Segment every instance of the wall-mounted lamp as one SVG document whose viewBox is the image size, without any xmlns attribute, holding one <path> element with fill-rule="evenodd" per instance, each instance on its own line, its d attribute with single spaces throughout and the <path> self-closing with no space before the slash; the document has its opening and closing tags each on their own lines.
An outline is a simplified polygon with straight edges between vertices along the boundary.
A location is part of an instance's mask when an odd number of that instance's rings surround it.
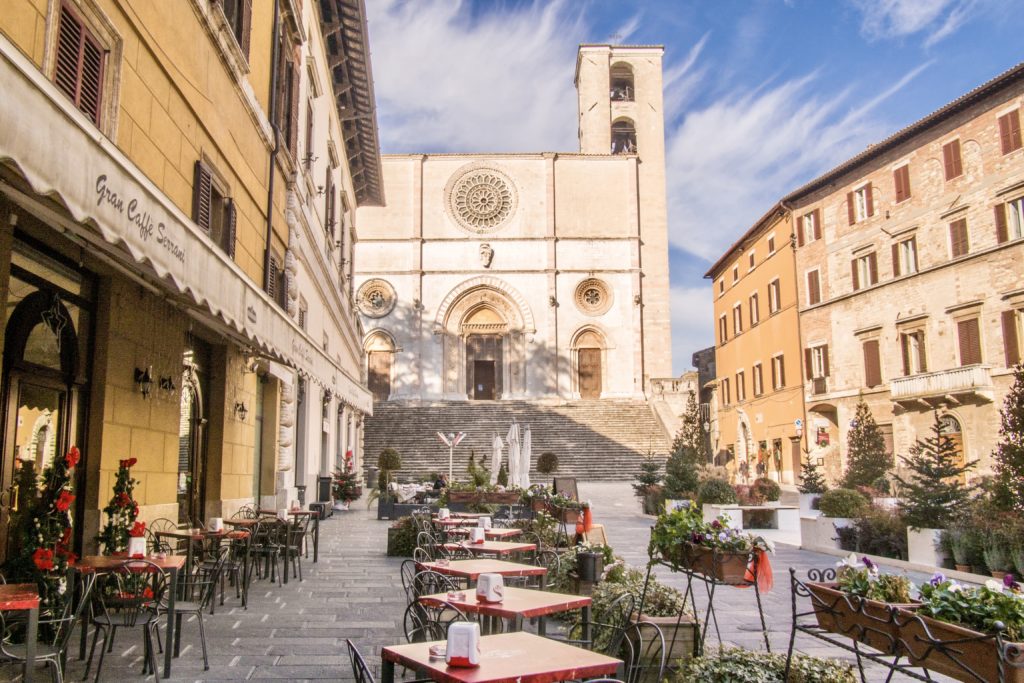
<svg viewBox="0 0 1024 683">
<path fill-rule="evenodd" d="M 248 410 L 244 402 L 236 402 L 234 406 L 235 413 L 241 421 L 245 422 L 248 412 Z"/>
<path fill-rule="evenodd" d="M 314 155 L 311 153 L 305 156 L 302 160 L 305 165 L 309 166 L 316 161 L 319 157 Z"/>
<path fill-rule="evenodd" d="M 325 189 L 324 185 L 317 185 L 317 189 L 316 193 L 318 196 L 322 196 L 325 192 Z"/>
<path fill-rule="evenodd" d="M 151 392 L 153 383 L 152 374 L 152 367 L 149 366 L 144 370 L 135 367 L 134 374 L 134 381 L 139 387 L 144 399 L 149 397 Z"/>
<path fill-rule="evenodd" d="M 633 300 L 634 304 L 638 306 L 642 304 L 642 298 L 640 294 L 636 294 L 635 296 L 634 294 Z"/>
<path fill-rule="evenodd" d="M 558 302 L 556 297 L 552 295 L 553 296 L 549 296 L 549 306 L 553 307 L 557 307 L 558 306 Z"/>
<path fill-rule="evenodd" d="M 163 391 L 170 393 L 173 393 L 176 389 L 176 387 L 171 376 L 162 377 L 159 378 L 159 388 Z"/>
</svg>

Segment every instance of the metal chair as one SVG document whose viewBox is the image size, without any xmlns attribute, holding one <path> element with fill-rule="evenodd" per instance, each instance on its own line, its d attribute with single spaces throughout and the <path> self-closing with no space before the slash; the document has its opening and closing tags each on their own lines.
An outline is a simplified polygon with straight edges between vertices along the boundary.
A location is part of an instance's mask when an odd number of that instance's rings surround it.
<svg viewBox="0 0 1024 683">
<path fill-rule="evenodd" d="M 407 559 L 402 562 L 400 570 L 401 581 L 407 598 L 407 604 L 414 599 L 413 584 L 414 578 L 417 572 L 416 564 L 415 560 Z"/>
<path fill-rule="evenodd" d="M 83 679 L 88 678 L 98 638 L 102 632 L 103 644 L 96 673 L 97 683 L 101 674 L 104 657 L 112 640 L 114 631 L 119 628 L 142 628 L 144 636 L 144 661 L 142 674 L 157 673 L 156 650 L 154 646 L 159 640 L 158 626 L 160 605 L 167 587 L 166 576 L 156 564 L 145 560 L 131 560 L 97 579 L 100 583 L 93 591 L 91 624 L 95 627 L 92 644 Z"/>
<path fill-rule="evenodd" d="M 435 571 L 425 570 L 417 573 L 413 576 L 411 581 L 412 591 L 410 602 L 413 602 L 421 596 L 460 590 L 459 583 L 453 578 Z"/>
<path fill-rule="evenodd" d="M 428 551 L 420 547 L 416 547 L 413 551 L 413 559 L 415 563 L 420 564 L 431 562 L 433 561 L 433 559 Z"/>
<path fill-rule="evenodd" d="M 345 640 L 348 650 L 352 667 L 355 683 L 376 683 L 375 679 L 361 654 L 350 638 Z M 420 679 L 413 681 L 409 681 L 406 683 L 430 683 L 430 679 Z"/>
<path fill-rule="evenodd" d="M 221 546 L 215 552 L 217 558 L 211 566 L 202 566 L 184 580 L 182 591 L 186 599 L 176 601 L 174 609 L 175 627 L 179 635 L 175 642 L 175 657 L 180 654 L 180 639 L 182 617 L 186 614 L 194 614 L 198 621 L 205 670 L 209 670 L 209 664 L 203 617 L 203 611 L 209 607 L 214 600 L 219 581 L 230 551 L 227 546 Z"/>
<path fill-rule="evenodd" d="M 252 529 L 252 543 L 250 547 L 250 566 L 246 573 L 251 581 L 253 567 L 257 570 L 257 576 L 261 576 L 260 568 L 263 563 L 266 567 L 265 572 L 270 578 L 272 582 L 277 578 L 279 585 L 283 585 L 283 574 L 278 574 L 278 564 L 286 541 L 287 529 L 287 524 L 275 518 L 261 519 Z"/>
<path fill-rule="evenodd" d="M 303 581 L 302 567 L 303 552 L 310 524 L 310 515 L 301 515 L 286 524 L 285 543 L 283 549 L 284 572 L 287 572 L 290 560 L 293 578 L 297 576 L 299 580 Z"/>
<path fill-rule="evenodd" d="M 35 662 L 44 661 L 48 667 L 52 667 L 51 675 L 55 683 L 61 683 L 64 679 L 66 656 L 72 633 L 79 622 L 89 602 L 96 577 L 96 574 L 81 574 L 77 605 L 70 599 L 66 600 L 64 608 L 59 615 L 45 615 L 38 621 L 39 637 L 36 647 Z M 9 661 L 24 662 L 26 658 L 25 629 L 28 623 L 24 620 L 6 620 L 4 614 L 0 611 L 0 653 Z M 73 594 L 69 590 L 68 597 Z"/>
<path fill-rule="evenodd" d="M 248 531 L 244 538 L 232 540 L 229 547 L 230 552 L 221 574 L 221 597 L 220 604 L 224 605 L 225 595 L 224 579 L 229 578 L 236 588 L 236 598 L 240 598 L 242 607 L 247 610 L 248 576 L 247 570 L 249 566 L 253 537 L 252 531 Z"/>
<path fill-rule="evenodd" d="M 643 681 L 661 681 L 666 679 L 667 649 L 663 633 L 655 623 L 642 622 L 632 623 L 625 627 L 621 647 L 615 656 L 623 661 L 624 683 L 639 683 Z"/>
<path fill-rule="evenodd" d="M 416 600 L 408 605 L 403 618 L 403 629 L 408 643 L 426 642 L 446 639 L 448 628 L 452 623 L 469 620 L 459 608 L 445 601 L 433 606 L 427 606 Z"/>
</svg>

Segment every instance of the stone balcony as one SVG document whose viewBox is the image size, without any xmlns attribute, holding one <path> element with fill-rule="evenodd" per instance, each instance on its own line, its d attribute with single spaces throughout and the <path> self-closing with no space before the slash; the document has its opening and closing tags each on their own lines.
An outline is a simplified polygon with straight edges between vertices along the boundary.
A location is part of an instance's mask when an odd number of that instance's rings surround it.
<svg viewBox="0 0 1024 683">
<path fill-rule="evenodd" d="M 910 408 L 915 404 L 922 408 L 931 409 L 940 402 L 956 405 L 965 399 L 988 402 L 993 401 L 993 387 L 989 365 L 973 365 L 964 367 L 936 371 L 892 379 L 890 386 L 891 400 Z"/>
</svg>

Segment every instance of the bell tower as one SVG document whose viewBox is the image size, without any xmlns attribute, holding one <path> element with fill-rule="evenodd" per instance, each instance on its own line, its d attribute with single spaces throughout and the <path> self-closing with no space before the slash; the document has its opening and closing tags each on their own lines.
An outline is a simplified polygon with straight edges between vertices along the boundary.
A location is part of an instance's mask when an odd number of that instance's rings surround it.
<svg viewBox="0 0 1024 683">
<path fill-rule="evenodd" d="M 581 153 L 591 155 L 611 155 L 636 166 L 630 177 L 635 178 L 638 210 L 637 227 L 640 244 L 634 299 L 638 307 L 643 349 L 640 363 L 644 369 L 644 390 L 648 389 L 650 377 L 672 377 L 665 163 L 665 147 L 662 62 L 664 50 L 663 46 L 636 46 L 597 44 L 584 44 L 579 47 L 575 77 L 578 99 L 578 134 Z"/>
</svg>

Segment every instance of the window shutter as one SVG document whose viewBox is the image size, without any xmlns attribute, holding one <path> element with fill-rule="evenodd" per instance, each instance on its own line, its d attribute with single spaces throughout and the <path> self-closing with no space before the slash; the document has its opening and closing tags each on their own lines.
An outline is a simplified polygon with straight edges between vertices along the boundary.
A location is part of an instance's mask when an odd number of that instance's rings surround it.
<svg viewBox="0 0 1024 683">
<path fill-rule="evenodd" d="M 873 185 L 869 182 L 866 187 L 865 192 L 866 196 L 866 200 L 867 216 L 870 217 L 874 215 L 873 189 Z"/>
<path fill-rule="evenodd" d="M 881 380 L 879 350 L 879 340 L 868 340 L 863 345 L 865 376 L 865 385 L 868 387 L 874 387 L 881 384 Z"/>
<path fill-rule="evenodd" d="M 955 258 L 968 253 L 969 247 L 966 222 L 966 219 L 958 219 L 950 224 L 950 235 L 952 252 L 952 256 Z"/>
<path fill-rule="evenodd" d="M 896 169 L 893 173 L 893 177 L 895 194 L 896 203 L 903 201 L 903 189 L 902 184 L 901 169 Z"/>
<path fill-rule="evenodd" d="M 821 222 L 821 214 L 820 209 L 816 209 L 813 211 L 814 219 L 814 237 L 817 241 L 821 239 L 821 229 L 822 231 Z"/>
<path fill-rule="evenodd" d="M 81 81 L 78 108 L 87 115 L 94 124 L 99 125 L 100 121 L 100 106 L 102 90 L 102 80 L 104 64 L 104 52 L 96 42 L 89 35 L 85 33 L 83 45 Z"/>
<path fill-rule="evenodd" d="M 1008 114 L 1010 122 L 1010 133 L 1011 151 L 1022 148 L 1020 120 L 1019 110 L 1016 110 Z"/>
<path fill-rule="evenodd" d="M 209 232 L 211 224 L 212 178 L 209 170 L 202 161 L 196 160 L 194 167 L 193 208 L 193 219 L 199 227 Z"/>
<path fill-rule="evenodd" d="M 923 373 L 927 372 L 927 360 L 925 344 L 925 336 L 923 331 L 920 331 L 914 334 L 918 340 L 918 346 L 919 350 L 921 367 L 920 370 Z"/>
<path fill-rule="evenodd" d="M 897 242 L 891 245 L 892 261 L 892 271 L 894 277 L 899 277 L 901 274 L 899 252 L 900 246 Z"/>
<path fill-rule="evenodd" d="M 56 65 L 54 79 L 57 87 L 70 98 L 78 109 L 88 116 L 94 124 L 100 125 L 100 104 L 102 92 L 102 82 L 105 52 L 91 35 L 83 24 L 67 6 L 61 6 L 57 43 Z"/>
<path fill-rule="evenodd" d="M 903 369 L 903 375 L 907 376 L 911 375 L 909 346 L 910 344 L 910 335 L 905 333 L 900 335 Z"/>
<path fill-rule="evenodd" d="M 874 285 L 878 282 L 877 261 L 877 254 L 873 251 L 869 256 L 869 262 L 870 285 Z"/>
<path fill-rule="evenodd" d="M 821 299 L 821 295 L 818 271 L 811 271 L 808 275 L 809 304 L 814 305 L 819 303 Z"/>
<path fill-rule="evenodd" d="M 778 359 L 779 376 L 778 379 L 778 387 L 781 388 L 785 386 L 785 369 L 784 356 L 779 356 Z"/>
<path fill-rule="evenodd" d="M 236 247 L 237 223 L 237 212 L 235 202 L 229 198 L 227 201 L 227 219 L 226 252 L 229 257 L 234 259 Z"/>
<path fill-rule="evenodd" d="M 1021 357 L 1017 325 L 1017 312 L 1014 310 L 1002 311 L 1002 329 L 1006 366 L 1009 368 L 1014 366 L 1021 361 Z"/>
<path fill-rule="evenodd" d="M 811 348 L 805 348 L 804 351 L 805 372 L 807 380 L 813 379 L 812 352 Z"/>
<path fill-rule="evenodd" d="M 977 364 L 981 362 L 979 331 L 977 318 L 960 321 L 957 325 L 958 338 L 960 350 L 961 366 Z"/>
<path fill-rule="evenodd" d="M 823 370 L 823 377 L 829 377 L 830 375 L 829 352 L 829 348 L 827 343 L 820 348 L 822 348 Z"/>
<path fill-rule="evenodd" d="M 240 19 L 240 46 L 243 54 L 248 61 L 250 55 L 251 33 L 252 5 L 252 0 L 241 0 L 240 9 L 241 16 Z"/>
<path fill-rule="evenodd" d="M 773 390 L 778 388 L 777 363 L 777 359 L 773 359 L 771 366 L 771 374 L 772 386 Z"/>
<path fill-rule="evenodd" d="M 797 236 L 798 246 L 800 247 L 804 246 L 805 241 L 804 224 L 804 220 L 803 216 L 799 216 L 797 220 Z"/>
<path fill-rule="evenodd" d="M 910 197 L 909 176 L 909 165 L 904 165 L 894 171 L 894 183 L 897 203 L 904 201 Z"/>
<path fill-rule="evenodd" d="M 852 191 L 847 193 L 848 217 L 849 225 L 854 225 L 856 222 L 856 217 L 854 203 L 854 194 Z"/>
<path fill-rule="evenodd" d="M 959 176 L 962 174 L 962 165 L 960 145 L 960 141 L 958 139 L 950 142 L 943 146 L 943 150 L 945 173 L 946 180 L 950 180 Z"/>
<path fill-rule="evenodd" d="M 997 241 L 999 243 L 1003 243 L 1009 240 L 1007 221 L 1006 208 L 1005 202 L 994 206 L 994 212 Z"/>
<path fill-rule="evenodd" d="M 911 246 L 911 257 L 913 264 L 913 268 L 915 273 L 919 271 L 918 257 L 917 252 L 916 237 L 912 237 L 909 241 Z"/>
<path fill-rule="evenodd" d="M 851 270 L 852 276 L 853 290 L 856 291 L 860 289 L 860 285 L 858 267 L 857 259 L 855 258 L 851 260 Z"/>
<path fill-rule="evenodd" d="M 290 111 L 289 115 L 288 146 L 293 155 L 297 155 L 297 136 L 299 104 L 299 70 L 297 64 L 289 61 L 289 101 Z"/>
<path fill-rule="evenodd" d="M 266 275 L 267 284 L 266 291 L 272 300 L 277 301 L 277 284 L 278 262 L 276 256 L 271 255 L 269 267 L 269 270 Z"/>
<path fill-rule="evenodd" d="M 72 99 L 76 99 L 77 92 L 80 49 L 82 40 L 83 26 L 65 5 L 61 10 L 59 26 L 56 59 L 55 82 L 59 89 Z"/>
<path fill-rule="evenodd" d="M 903 183 L 904 199 L 908 199 L 912 196 L 912 192 L 909 174 L 909 165 L 904 165 L 901 170 L 901 174 L 903 179 Z"/>
<path fill-rule="evenodd" d="M 998 118 L 1002 154 L 1007 154 L 1021 147 L 1020 123 L 1019 110 L 1015 110 Z"/>
</svg>

